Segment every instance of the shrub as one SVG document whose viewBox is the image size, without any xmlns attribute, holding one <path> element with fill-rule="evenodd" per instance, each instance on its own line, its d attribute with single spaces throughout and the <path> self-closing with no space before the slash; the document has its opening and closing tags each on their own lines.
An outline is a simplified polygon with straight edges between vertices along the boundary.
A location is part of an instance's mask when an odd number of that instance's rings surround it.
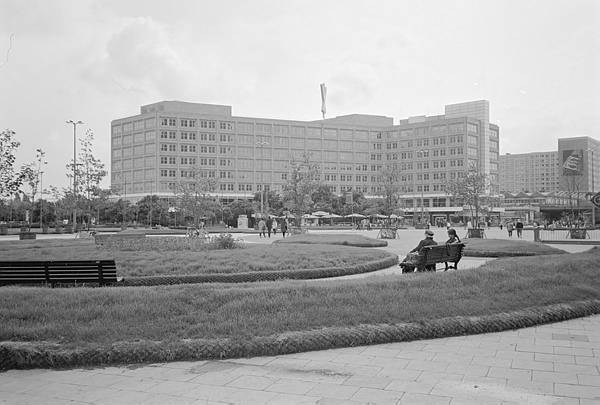
<svg viewBox="0 0 600 405">
<path fill-rule="evenodd" d="M 233 238 L 231 234 L 221 234 L 217 236 L 204 238 L 166 237 L 157 237 L 137 239 L 130 239 L 108 238 L 103 244 L 106 248 L 111 250 L 128 251 L 198 251 L 211 250 L 240 248 L 244 247 L 243 241 Z"/>
</svg>

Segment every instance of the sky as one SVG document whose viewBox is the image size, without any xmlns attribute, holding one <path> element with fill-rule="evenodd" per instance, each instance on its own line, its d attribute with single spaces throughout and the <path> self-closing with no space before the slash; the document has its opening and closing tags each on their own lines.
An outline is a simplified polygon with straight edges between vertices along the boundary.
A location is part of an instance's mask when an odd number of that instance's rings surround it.
<svg viewBox="0 0 600 405">
<path fill-rule="evenodd" d="M 357 113 L 391 116 L 396 121 L 414 115 L 442 115 L 446 104 L 483 99 L 490 100 L 490 121 L 500 126 L 500 154 L 557 150 L 557 138 L 588 135 L 600 140 L 600 1 L 592 0 L 440 0 L 436 1 L 272 0 L 169 1 L 85 0 L 0 0 L 0 129 L 12 129 L 21 143 L 17 156 L 18 164 L 33 161 L 37 147 L 46 151 L 44 185 L 68 186 L 65 166 L 73 157 L 73 129 L 65 120 L 81 120 L 77 135 L 93 130 L 96 156 L 110 166 L 110 120 L 139 114 L 139 106 L 163 100 L 175 100 L 232 105 L 234 115 L 299 120 L 320 120 L 320 82 L 328 84 L 327 117 Z M 108 176 L 103 185 L 109 187 Z"/>
</svg>

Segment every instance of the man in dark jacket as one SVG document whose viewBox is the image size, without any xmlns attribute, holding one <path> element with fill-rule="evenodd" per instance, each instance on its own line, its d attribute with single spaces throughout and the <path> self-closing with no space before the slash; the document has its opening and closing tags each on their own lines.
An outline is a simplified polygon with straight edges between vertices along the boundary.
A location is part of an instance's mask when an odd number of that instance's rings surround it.
<svg viewBox="0 0 600 405">
<path fill-rule="evenodd" d="M 268 215 L 266 222 L 266 224 L 268 236 L 270 239 L 272 227 L 273 221 L 273 219 L 269 216 Z"/>
<path fill-rule="evenodd" d="M 433 239 L 434 233 L 430 230 L 426 230 L 425 233 L 425 239 L 421 240 L 418 245 L 418 246 L 409 252 L 413 253 L 418 253 L 426 246 L 437 245 L 437 244 Z"/>
</svg>

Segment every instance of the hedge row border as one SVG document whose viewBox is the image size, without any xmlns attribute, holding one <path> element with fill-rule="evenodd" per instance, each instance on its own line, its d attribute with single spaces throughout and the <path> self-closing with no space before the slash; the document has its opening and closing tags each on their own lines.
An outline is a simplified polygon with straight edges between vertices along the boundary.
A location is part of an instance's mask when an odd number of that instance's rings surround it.
<svg viewBox="0 0 600 405">
<path fill-rule="evenodd" d="M 471 250 L 465 249 L 463 252 L 463 256 L 470 257 L 491 257 L 496 258 L 519 257 L 544 256 L 550 255 L 561 254 L 568 254 L 568 252 L 550 252 L 546 253 L 536 252 L 514 252 L 492 251 L 487 251 Z"/>
<path fill-rule="evenodd" d="M 387 247 L 388 245 L 387 241 L 375 240 L 372 242 L 368 242 L 363 243 L 357 242 L 349 242 L 345 241 L 339 242 L 325 242 L 321 241 L 317 242 L 307 241 L 297 241 L 291 240 L 289 242 L 283 239 L 281 239 L 273 242 L 273 243 L 286 245 L 291 244 L 309 244 L 330 245 L 349 246 L 353 247 L 370 248 L 376 248 Z"/>
<path fill-rule="evenodd" d="M 304 269 L 277 271 L 266 271 L 235 273 L 214 273 L 191 275 L 143 276 L 145 277 L 126 277 L 117 286 L 148 286 L 205 283 L 238 283 L 249 282 L 272 281 L 286 279 L 295 279 L 302 280 L 335 277 L 365 273 L 381 270 L 398 264 L 398 256 L 389 252 L 385 252 L 387 256 L 385 258 L 347 267 L 331 267 L 311 269 Z"/>
<path fill-rule="evenodd" d="M 91 348 L 66 349 L 57 344 L 36 344 L 17 342 L 0 342 L 0 370 L 39 368 L 56 368 L 178 361 L 188 361 L 280 355 L 309 351 L 455 336 L 496 332 L 539 325 L 545 323 L 558 322 L 600 313 L 600 299 L 527 308 L 515 311 L 482 316 L 459 316 L 408 323 L 361 325 L 354 327 L 330 327 L 317 330 L 290 332 L 263 337 L 208 339 L 185 339 L 174 341 L 150 341 L 120 342 L 107 346 L 98 346 Z"/>
</svg>

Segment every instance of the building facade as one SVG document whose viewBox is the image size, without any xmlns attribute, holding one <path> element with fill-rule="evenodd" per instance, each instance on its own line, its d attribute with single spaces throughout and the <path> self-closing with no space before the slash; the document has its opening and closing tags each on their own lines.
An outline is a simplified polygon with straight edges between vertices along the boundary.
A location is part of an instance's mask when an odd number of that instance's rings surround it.
<svg viewBox="0 0 600 405">
<path fill-rule="evenodd" d="M 600 191 L 600 141 L 586 136 L 581 137 L 561 138 L 558 141 L 558 156 L 560 168 L 559 173 L 559 182 L 561 190 L 570 193 L 594 193 Z"/>
<path fill-rule="evenodd" d="M 355 114 L 314 121 L 296 121 L 232 116 L 231 106 L 168 101 L 142 106 L 139 115 L 114 120 L 111 124 L 111 186 L 127 199 L 137 199 L 150 194 L 169 197 L 178 184 L 196 181 L 200 178 L 216 179 L 217 187 L 214 193 L 227 199 L 250 198 L 254 193 L 267 189 L 278 191 L 286 184 L 292 162 L 300 160 L 306 154 L 321 167 L 323 182 L 336 194 L 357 190 L 368 196 L 380 196 L 382 191 L 380 172 L 386 164 L 399 166 L 401 203 L 407 210 L 423 205 L 427 212 L 438 212 L 447 217 L 463 208 L 453 207 L 445 189 L 446 182 L 462 177 L 471 166 L 488 175 L 491 181 L 490 193 L 498 193 L 498 153 L 499 127 L 489 122 L 489 102 L 482 100 L 445 106 L 445 115 L 413 117 L 401 120 L 395 126 L 391 117 Z"/>
<path fill-rule="evenodd" d="M 500 192 L 514 193 L 549 192 L 554 192 L 559 191 L 559 165 L 558 152 L 554 151 L 548 152 L 538 152 L 518 154 L 509 154 L 501 155 L 499 161 L 499 170 L 500 176 L 499 180 L 500 188 Z"/>
</svg>

